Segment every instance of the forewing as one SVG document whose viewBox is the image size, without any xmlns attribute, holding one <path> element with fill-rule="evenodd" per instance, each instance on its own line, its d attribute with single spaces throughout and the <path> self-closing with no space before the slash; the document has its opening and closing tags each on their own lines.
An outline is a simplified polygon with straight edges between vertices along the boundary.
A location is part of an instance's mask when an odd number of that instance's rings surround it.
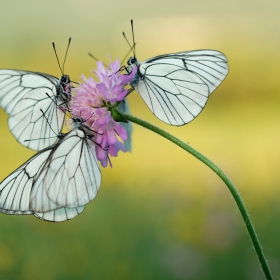
<svg viewBox="0 0 280 280">
<path fill-rule="evenodd" d="M 43 213 L 64 207 L 69 208 L 73 208 L 83 206 L 95 197 L 99 189 L 101 181 L 101 175 L 95 152 L 95 148 L 92 141 L 86 138 L 85 132 L 79 129 L 75 129 L 66 136 L 53 153 L 49 161 L 40 174 L 32 190 L 31 199 L 31 208 L 36 212 Z"/>
<path fill-rule="evenodd" d="M 56 141 L 56 137 L 60 132 L 62 128 L 64 117 L 64 112 L 57 107 L 62 104 L 57 97 L 57 89 L 58 79 L 50 75 L 39 73 L 25 71 L 2 69 L 0 72 L 0 105 L 9 115 L 9 119 L 8 121 L 10 130 L 21 144 L 33 150 L 40 150 L 51 145 Z M 42 111 L 45 113 L 46 117 L 44 117 Z"/>
<path fill-rule="evenodd" d="M 153 113 L 160 119 L 165 122 L 172 125 L 182 125 L 191 121 L 199 114 L 204 107 L 210 94 L 222 81 L 226 76 L 229 70 L 226 57 L 222 53 L 212 50 L 201 50 L 163 55 L 147 60 L 140 64 L 138 73 L 132 83 Z"/>
<path fill-rule="evenodd" d="M 51 147 L 40 152 L 31 158 L 25 163 L 17 169 L 1 182 L 0 187 L 0 212 L 7 214 L 31 214 L 34 212 L 29 208 L 30 196 L 32 187 L 37 175 L 40 171 L 48 158 L 51 152 Z"/>
</svg>

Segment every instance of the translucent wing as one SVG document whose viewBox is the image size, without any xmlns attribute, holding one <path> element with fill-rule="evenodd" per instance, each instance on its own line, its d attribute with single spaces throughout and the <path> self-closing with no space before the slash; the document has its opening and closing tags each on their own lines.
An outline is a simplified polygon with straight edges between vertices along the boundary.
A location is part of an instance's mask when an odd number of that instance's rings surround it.
<svg viewBox="0 0 280 280">
<path fill-rule="evenodd" d="M 95 148 L 93 143 L 82 129 L 75 129 L 62 138 L 56 144 L 41 151 L 35 155 L 6 178 L 0 185 L 0 212 L 7 214 L 13 214 L 17 215 L 24 214 L 32 214 L 42 220 L 59 222 L 74 218 L 84 210 L 86 204 L 95 197 L 99 189 L 101 181 L 101 173 L 96 159 Z"/>
<path fill-rule="evenodd" d="M 52 147 L 40 152 L 31 158 L 1 182 L 0 187 L 0 211 L 7 214 L 33 214 L 33 210 L 29 208 L 30 199 L 30 195 L 32 187 L 38 173 L 41 169 L 48 158 L 51 152 Z"/>
<path fill-rule="evenodd" d="M 58 148 L 53 151 L 47 163 L 40 172 L 31 192 L 31 207 L 34 211 L 42 213 L 58 209 L 62 207 L 71 208 L 78 208 L 84 205 L 90 201 L 96 196 L 100 186 L 101 180 L 101 173 L 96 156 L 95 147 L 92 142 L 87 136 L 85 131 L 81 129 L 74 129 L 64 137 Z"/>
<path fill-rule="evenodd" d="M 16 170 L 5 179 L 4 179 L 0 185 L 0 212 L 6 214 L 15 215 L 32 214 L 38 218 L 43 220 L 50 221 L 58 222 L 67 220 L 71 219 L 75 217 L 82 212 L 85 206 L 74 208 L 67 208 L 63 207 L 56 210 L 43 213 L 38 213 L 33 211 L 30 207 L 30 196 L 32 187 L 37 175 L 40 171 L 49 157 L 53 147 L 49 147 L 34 156 Z"/>
<path fill-rule="evenodd" d="M 204 107 L 207 101 L 209 96 L 224 79 L 228 73 L 229 69 L 225 55 L 218 51 L 212 50 L 199 50 L 163 55 L 152 58 L 140 63 L 137 60 L 130 68 L 136 64 L 138 67 L 138 71 L 131 84 L 135 87 L 150 109 L 157 117 L 168 124 L 179 126 L 192 121 L 201 111 Z"/>
<path fill-rule="evenodd" d="M 56 222 L 60 222 L 72 219 L 74 218 L 78 215 L 84 210 L 85 206 L 86 205 L 75 208 L 65 208 L 65 207 L 57 209 L 52 211 L 41 213 L 35 212 L 33 213 L 35 217 L 45 221 Z"/>
<path fill-rule="evenodd" d="M 47 74 L 16 70 L 0 69 L 0 105 L 9 115 L 8 124 L 11 131 L 20 144 L 34 150 L 40 150 L 54 144 L 57 139 L 56 137 L 61 131 L 64 119 L 64 112 L 58 106 L 63 107 L 70 99 L 70 84 L 66 82 L 68 88 L 62 83 L 62 79 L 69 76 L 64 75 L 59 79 Z M 47 115 L 44 117 L 41 110 Z M 33 140 L 31 141 L 24 141 L 26 140 Z"/>
</svg>

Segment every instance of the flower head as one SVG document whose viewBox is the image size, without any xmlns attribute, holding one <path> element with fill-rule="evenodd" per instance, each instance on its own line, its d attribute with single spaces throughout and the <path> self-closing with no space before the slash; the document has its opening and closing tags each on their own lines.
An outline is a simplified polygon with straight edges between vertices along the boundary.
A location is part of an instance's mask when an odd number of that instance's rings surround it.
<svg viewBox="0 0 280 280">
<path fill-rule="evenodd" d="M 84 83 L 80 83 L 78 87 L 74 88 L 74 97 L 70 107 L 73 117 L 81 117 L 86 125 L 96 133 L 96 135 L 93 140 L 96 144 L 95 147 L 98 160 L 100 160 L 102 166 L 105 167 L 111 163 L 109 156 L 117 156 L 119 150 L 125 152 L 126 148 L 120 140 L 125 141 L 127 138 L 127 132 L 112 116 L 111 111 L 116 105 L 126 97 L 128 90 L 124 88 L 133 78 L 136 72 L 136 66 L 130 74 L 122 74 L 120 71 L 120 63 L 118 58 L 115 62 L 110 63 L 106 69 L 101 61 L 97 62 L 97 70 L 92 70 L 99 80 L 98 82 L 91 77 L 87 79 L 83 74 L 81 77 Z"/>
</svg>

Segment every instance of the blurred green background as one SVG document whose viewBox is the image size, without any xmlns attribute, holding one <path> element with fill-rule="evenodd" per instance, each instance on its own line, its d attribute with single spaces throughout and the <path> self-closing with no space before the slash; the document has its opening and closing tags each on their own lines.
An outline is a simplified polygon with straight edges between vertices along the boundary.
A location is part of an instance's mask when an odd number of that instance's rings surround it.
<svg viewBox="0 0 280 280">
<path fill-rule="evenodd" d="M 196 49 L 217 49 L 226 54 L 229 60 L 230 70 L 228 77 L 212 95 L 204 111 L 190 124 L 177 128 L 171 127 L 159 121 L 152 115 L 136 92 L 129 96 L 132 114 L 154 123 L 183 140 L 215 162 L 231 179 L 241 194 L 249 211 L 275 279 L 280 279 L 280 231 L 279 216 L 280 172 L 279 168 L 280 112 L 280 69 L 280 32 L 279 1 L 267 0 L 206 1 L 174 0 L 148 1 L 114 0 L 46 1 L 1 1 L 0 29 L 0 55 L 1 67 L 45 72 L 57 76 L 61 76 L 51 44 L 55 41 L 60 60 L 63 60 L 68 38 L 73 37 L 64 71 L 76 82 L 82 73 L 88 76 L 96 63 L 86 54 L 90 52 L 107 63 L 107 53 L 122 59 L 129 49 L 121 34 L 122 30 L 131 38 L 130 19 L 134 19 L 137 47 L 136 51 L 139 61 L 161 54 Z M 201 279 L 227 280 L 236 279 L 264 279 L 254 251 L 237 208 L 226 187 L 220 179 L 204 165 L 191 156 L 167 141 L 142 128 L 134 126 L 132 153 L 121 154 L 118 158 L 113 158 L 113 169 L 104 169 L 101 189 L 95 200 L 87 205 L 85 211 L 75 219 L 62 223 L 50 223 L 41 221 L 32 216 L 18 216 L 0 215 L 0 278 L 7 279 Z M 16 142 L 9 132 L 4 111 L 0 108 L 1 158 L 0 181 L 30 157 L 33 153 Z"/>
</svg>

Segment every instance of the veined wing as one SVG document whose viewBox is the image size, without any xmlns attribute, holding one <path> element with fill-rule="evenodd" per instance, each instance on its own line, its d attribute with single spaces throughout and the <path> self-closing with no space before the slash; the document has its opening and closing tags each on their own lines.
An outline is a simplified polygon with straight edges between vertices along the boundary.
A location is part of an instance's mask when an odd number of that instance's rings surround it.
<svg viewBox="0 0 280 280">
<path fill-rule="evenodd" d="M 47 147 L 55 143 L 57 134 L 61 131 L 64 119 L 64 112 L 59 107 L 64 105 L 67 99 L 64 89 L 70 93 L 71 88 L 62 83 L 62 78 L 69 77 L 65 75 L 59 79 L 48 74 L 18 70 L 0 69 L 0 105 L 9 115 L 9 127 L 12 133 L 21 144 L 33 150 L 39 150 Z M 45 111 L 46 117 L 40 111 Z M 71 97 L 69 94 L 69 101 Z"/>
<path fill-rule="evenodd" d="M 74 208 L 67 208 L 65 207 L 54 210 L 47 212 L 41 213 L 35 212 L 33 213 L 35 217 L 45 221 L 56 222 L 60 222 L 72 219 L 74 218 L 82 212 L 84 211 L 85 205 L 83 206 L 78 207 Z"/>
<path fill-rule="evenodd" d="M 38 153 L 31 158 L 12 173 L 5 179 L 1 182 L 0 187 L 0 212 L 7 214 L 33 214 L 33 210 L 29 208 L 30 198 L 30 194 L 37 175 L 47 160 L 51 152 L 52 146 Z"/>
<path fill-rule="evenodd" d="M 226 57 L 220 52 L 212 50 L 199 50 L 162 55 L 149 59 L 141 63 L 137 62 L 138 68 L 138 72 L 131 84 L 135 87 L 150 109 L 158 118 L 167 123 L 173 125 L 182 125 L 191 121 L 199 114 L 204 107 L 210 94 L 223 80 L 226 76 L 229 70 Z"/>
<path fill-rule="evenodd" d="M 36 201 L 41 205 L 41 208 L 53 208 L 52 210 L 40 211 L 35 211 L 32 207 L 31 202 L 31 194 L 37 179 L 41 179 L 47 172 L 46 166 L 51 166 L 52 156 L 56 150 L 63 149 L 65 148 L 61 145 L 64 141 L 61 139 L 58 143 L 41 151 L 32 157 L 25 163 L 17 169 L 0 183 L 0 212 L 13 215 L 32 214 L 39 219 L 47 221 L 59 222 L 72 219 L 81 213 L 84 209 L 86 205 L 80 205 L 77 207 L 65 207 L 62 205 L 55 205 L 55 203 L 49 199 L 46 193 L 41 193 L 41 202 Z M 54 186 L 59 189 L 61 185 Z M 101 177 L 99 168 L 99 176 Z M 45 206 L 42 206 L 44 202 Z"/>
<path fill-rule="evenodd" d="M 47 160 L 51 152 L 52 147 L 50 147 L 40 152 L 31 158 L 25 163 L 17 169 L 5 179 L 4 179 L 0 185 L 0 212 L 5 214 L 16 215 L 23 215 L 32 214 L 36 217 L 42 220 L 49 221 L 58 222 L 68 220 L 73 218 L 80 214 L 84 210 L 85 206 L 74 208 L 67 208 L 63 207 L 59 209 L 43 213 L 38 213 L 33 211 L 30 207 L 30 195 L 33 184 L 36 177 L 38 173 L 41 169 Z"/>
<path fill-rule="evenodd" d="M 46 212 L 58 209 L 62 207 L 71 208 L 77 208 L 84 205 L 93 199 L 97 195 L 101 182 L 101 172 L 96 157 L 95 146 L 83 129 L 77 128 L 68 133 L 61 142 L 59 146 L 52 153 L 47 163 L 40 172 L 32 190 L 30 205 L 33 210 L 40 213 Z"/>
</svg>

